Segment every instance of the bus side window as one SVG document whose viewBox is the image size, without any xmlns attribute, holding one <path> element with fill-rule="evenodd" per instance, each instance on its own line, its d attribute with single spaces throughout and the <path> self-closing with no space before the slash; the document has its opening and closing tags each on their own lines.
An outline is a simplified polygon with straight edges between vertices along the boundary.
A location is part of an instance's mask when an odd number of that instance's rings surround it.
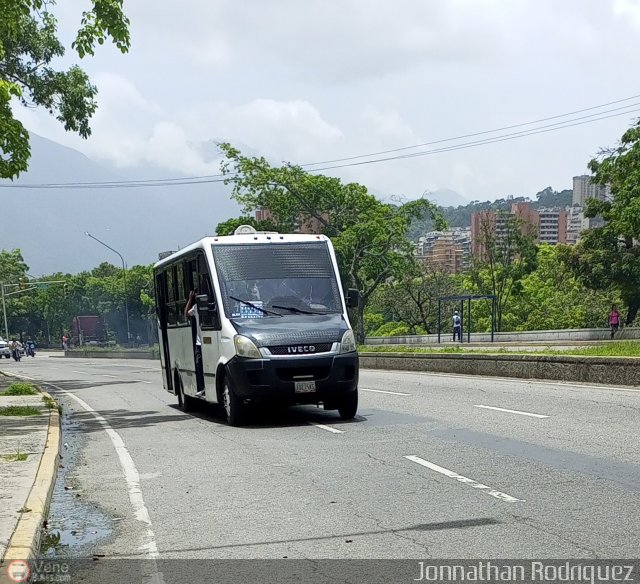
<svg viewBox="0 0 640 584">
<path fill-rule="evenodd" d="M 168 308 L 167 321 L 169 325 L 173 325 L 177 324 L 176 302 L 177 300 L 176 272 L 175 265 L 169 267 L 166 273 L 167 277 L 167 300 Z"/>
<path fill-rule="evenodd" d="M 167 278 L 166 270 L 156 275 L 156 304 L 157 316 L 159 320 L 161 328 L 166 328 L 167 320 L 167 292 L 166 288 Z"/>
<path fill-rule="evenodd" d="M 181 262 L 176 265 L 176 323 L 185 323 L 184 310 L 186 304 L 189 291 L 186 289 L 185 272 L 186 262 Z"/>
</svg>

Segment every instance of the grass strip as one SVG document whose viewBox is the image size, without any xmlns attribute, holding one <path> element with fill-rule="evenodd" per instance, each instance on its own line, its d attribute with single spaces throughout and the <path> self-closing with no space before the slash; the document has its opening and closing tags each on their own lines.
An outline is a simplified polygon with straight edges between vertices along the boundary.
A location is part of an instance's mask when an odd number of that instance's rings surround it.
<svg viewBox="0 0 640 584">
<path fill-rule="evenodd" d="M 449 346 L 440 348 L 434 347 L 403 345 L 376 345 L 370 346 L 364 345 L 357 348 L 361 352 L 399 353 L 428 354 L 464 354 L 468 355 L 481 354 L 546 355 L 591 356 L 618 357 L 640 357 L 640 340 L 629 340 L 617 341 L 613 340 L 595 346 L 577 347 L 569 349 L 555 349 L 548 347 L 538 349 L 528 348 L 507 348 L 500 346 L 495 348 L 489 347 L 479 347 L 472 350 L 462 346 Z"/>
<path fill-rule="evenodd" d="M 0 408 L 0 416 L 31 416 L 38 415 L 41 413 L 40 409 L 30 406 L 5 406 Z"/>
</svg>

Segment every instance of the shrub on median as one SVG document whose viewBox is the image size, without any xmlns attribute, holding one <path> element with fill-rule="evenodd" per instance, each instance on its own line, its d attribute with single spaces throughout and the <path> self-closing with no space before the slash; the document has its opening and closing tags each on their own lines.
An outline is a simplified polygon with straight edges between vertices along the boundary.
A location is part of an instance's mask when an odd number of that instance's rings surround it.
<svg viewBox="0 0 640 584">
<path fill-rule="evenodd" d="M 37 395 L 39 392 L 36 387 L 32 384 L 23 382 L 15 382 L 10 384 L 8 388 L 0 393 L 0 395 L 9 396 Z"/>
</svg>

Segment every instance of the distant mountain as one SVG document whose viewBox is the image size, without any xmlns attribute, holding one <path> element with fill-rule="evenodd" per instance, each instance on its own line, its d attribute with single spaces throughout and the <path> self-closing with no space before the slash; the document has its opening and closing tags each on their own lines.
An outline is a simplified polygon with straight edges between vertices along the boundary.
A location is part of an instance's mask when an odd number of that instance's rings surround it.
<svg viewBox="0 0 640 584">
<path fill-rule="evenodd" d="M 441 207 L 455 207 L 465 205 L 469 203 L 469 200 L 453 190 L 447 189 L 440 189 L 430 192 L 425 195 L 426 198 L 434 202 Z"/>
<path fill-rule="evenodd" d="M 32 155 L 29 171 L 15 181 L 0 180 L 0 189 L 3 199 L 0 227 L 0 249 L 21 248 L 33 275 L 57 272 L 75 272 L 94 267 L 105 260 L 119 266 L 119 257 L 83 234 L 87 231 L 121 253 L 129 265 L 155 262 L 160 251 L 180 248 L 208 234 L 214 234 L 216 223 L 239 214 L 238 206 L 230 197 L 230 189 L 221 183 L 210 183 L 169 187 L 124 188 L 114 187 L 99 189 L 75 188 L 52 189 L 22 188 L 1 188 L 6 186 L 51 183 L 115 181 L 140 178 L 140 174 L 108 170 L 77 151 L 32 134 Z M 175 177 L 174 172 L 157 168 L 152 177 Z"/>
</svg>

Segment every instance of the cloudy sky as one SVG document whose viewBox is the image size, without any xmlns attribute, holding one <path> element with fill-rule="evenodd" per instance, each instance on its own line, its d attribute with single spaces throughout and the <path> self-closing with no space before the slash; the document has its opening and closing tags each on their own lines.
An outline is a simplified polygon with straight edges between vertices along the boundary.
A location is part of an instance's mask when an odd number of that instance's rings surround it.
<svg viewBox="0 0 640 584">
<path fill-rule="evenodd" d="M 99 111 L 93 121 L 93 136 L 86 142 L 66 133 L 42 112 L 22 111 L 18 114 L 30 130 L 125 170 L 154 166 L 174 176 L 217 173 L 218 162 L 203 142 L 225 140 L 242 145 L 275 161 L 314 162 L 400 148 L 531 121 L 594 106 L 640 94 L 636 63 L 640 50 L 640 0 L 242 0 L 172 0 L 125 0 L 125 9 L 131 21 L 132 50 L 124 56 L 111 47 L 100 47 L 96 57 L 82 62 L 99 88 Z M 602 147 L 612 145 L 639 113 L 630 113 L 593 123 L 479 147 L 329 171 L 349 180 L 360 181 L 377 193 L 412 196 L 442 188 L 454 189 L 469 200 L 532 194 L 549 185 L 557 189 L 570 188 L 572 175 L 584 173 L 589 159 Z M 56 7 L 65 41 L 70 43 L 86 1 L 66 0 Z M 640 103 L 640 97 L 608 108 Z"/>
</svg>

